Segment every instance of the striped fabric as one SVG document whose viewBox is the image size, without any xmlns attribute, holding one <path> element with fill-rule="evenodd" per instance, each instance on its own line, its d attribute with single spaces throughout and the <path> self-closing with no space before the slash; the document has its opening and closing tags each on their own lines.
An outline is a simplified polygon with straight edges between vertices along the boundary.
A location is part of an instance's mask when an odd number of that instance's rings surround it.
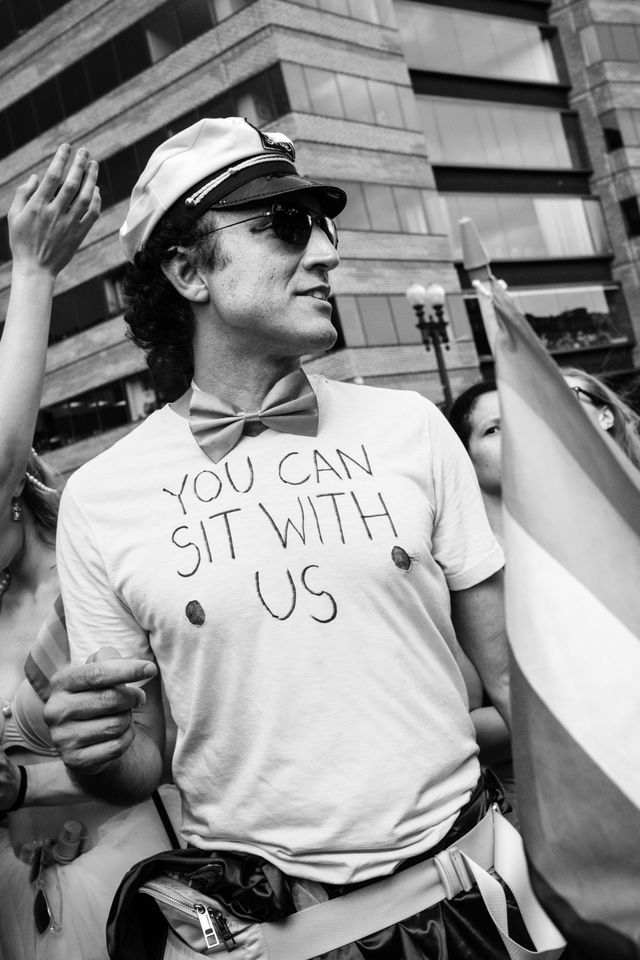
<svg viewBox="0 0 640 960">
<path fill-rule="evenodd" d="M 61 597 L 58 596 L 50 615 L 44 623 L 27 657 L 24 668 L 27 679 L 43 701 L 47 701 L 51 693 L 50 680 L 54 673 L 69 662 L 69 651 L 65 620 Z"/>
<path fill-rule="evenodd" d="M 506 563 L 506 620 L 512 656 L 513 745 L 521 824 L 536 894 L 581 960 L 640 960 L 640 475 L 605 433 L 591 422 L 529 326 L 496 281 L 491 282 L 498 329 L 495 352 L 502 421 L 504 528 Z"/>
</svg>

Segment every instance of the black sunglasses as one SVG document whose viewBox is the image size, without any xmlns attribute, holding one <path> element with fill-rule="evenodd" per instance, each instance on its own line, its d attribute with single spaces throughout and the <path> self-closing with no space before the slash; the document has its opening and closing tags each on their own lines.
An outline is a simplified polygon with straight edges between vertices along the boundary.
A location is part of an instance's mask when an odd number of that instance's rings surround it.
<svg viewBox="0 0 640 960">
<path fill-rule="evenodd" d="M 338 247 L 338 233 L 337 228 L 333 220 L 326 216 L 312 212 L 305 208 L 296 206 L 290 206 L 275 202 L 268 213 L 263 213 L 218 227 L 208 231 L 206 235 L 240 224 L 254 220 L 269 217 L 271 227 L 277 238 L 290 245 L 302 248 L 306 246 L 310 239 L 314 224 L 318 225 L 328 238 L 334 247 Z"/>
<path fill-rule="evenodd" d="M 582 394 L 587 400 L 597 407 L 601 407 L 605 405 L 604 401 L 589 391 L 577 385 L 573 385 L 569 387 L 579 401 Z"/>
</svg>

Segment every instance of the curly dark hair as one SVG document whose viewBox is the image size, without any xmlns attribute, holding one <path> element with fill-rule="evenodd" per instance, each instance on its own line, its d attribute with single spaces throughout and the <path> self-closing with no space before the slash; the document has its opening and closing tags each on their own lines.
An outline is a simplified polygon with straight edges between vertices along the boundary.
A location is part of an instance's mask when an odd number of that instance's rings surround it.
<svg viewBox="0 0 640 960">
<path fill-rule="evenodd" d="M 497 386 L 493 380 L 481 380 L 473 384 L 461 393 L 455 400 L 448 414 L 449 422 L 462 441 L 467 451 L 471 431 L 470 418 L 478 397 L 486 393 L 497 391 Z"/>
<path fill-rule="evenodd" d="M 193 316 L 191 304 L 178 293 L 163 273 L 162 266 L 172 259 L 175 247 L 188 248 L 196 268 L 213 269 L 220 264 L 218 236 L 206 234 L 215 226 L 215 212 L 207 211 L 186 231 L 179 217 L 170 210 L 160 220 L 143 249 L 135 255 L 134 262 L 126 266 L 123 283 L 128 305 L 124 318 L 129 327 L 128 338 L 145 351 L 148 365 L 153 373 L 161 376 L 167 375 L 188 385 L 193 375 Z"/>
</svg>

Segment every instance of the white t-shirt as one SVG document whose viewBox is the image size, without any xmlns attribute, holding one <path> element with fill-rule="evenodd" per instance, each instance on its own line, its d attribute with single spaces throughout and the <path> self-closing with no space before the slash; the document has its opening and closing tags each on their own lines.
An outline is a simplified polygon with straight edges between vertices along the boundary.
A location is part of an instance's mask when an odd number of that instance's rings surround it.
<svg viewBox="0 0 640 960">
<path fill-rule="evenodd" d="M 480 776 L 463 680 L 454 659 L 449 591 L 476 585 L 502 567 L 502 554 L 488 525 L 473 468 L 460 442 L 435 406 L 414 393 L 363 387 L 311 377 L 319 400 L 320 424 L 316 438 L 267 431 L 244 439 L 217 465 L 210 461 L 193 440 L 187 421 L 167 406 L 71 477 L 64 493 L 59 526 L 59 570 L 73 659 L 82 661 L 99 646 L 112 645 L 125 656 L 156 655 L 178 731 L 173 773 L 184 800 L 184 836 L 199 848 L 238 849 L 261 855 L 289 874 L 331 883 L 352 882 L 391 872 L 398 863 L 431 847 L 446 833 Z"/>
</svg>

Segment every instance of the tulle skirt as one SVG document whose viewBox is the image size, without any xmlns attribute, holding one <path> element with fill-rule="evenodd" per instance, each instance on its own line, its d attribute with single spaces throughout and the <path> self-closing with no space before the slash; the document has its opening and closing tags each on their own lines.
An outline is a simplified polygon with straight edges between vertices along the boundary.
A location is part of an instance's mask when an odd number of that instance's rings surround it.
<svg viewBox="0 0 640 960">
<path fill-rule="evenodd" d="M 90 803 L 73 808 L 72 816 L 82 820 L 94 819 L 90 848 L 68 864 L 46 867 L 40 875 L 54 922 L 61 927 L 56 933 L 49 928 L 38 934 L 34 917 L 34 902 L 37 891 L 35 883 L 30 881 L 31 867 L 16 854 L 8 829 L 0 829 L 0 960 L 108 960 L 105 937 L 106 921 L 114 894 L 123 876 L 134 863 L 172 846 L 152 800 L 122 809 L 106 808 L 104 804 Z M 180 800 L 175 786 L 163 785 L 159 792 L 174 825 L 180 824 Z M 60 810 L 56 809 L 52 819 L 59 818 Z M 45 808 L 40 808 L 40 815 L 46 814 Z M 95 824 L 96 812 L 101 815 Z"/>
</svg>

